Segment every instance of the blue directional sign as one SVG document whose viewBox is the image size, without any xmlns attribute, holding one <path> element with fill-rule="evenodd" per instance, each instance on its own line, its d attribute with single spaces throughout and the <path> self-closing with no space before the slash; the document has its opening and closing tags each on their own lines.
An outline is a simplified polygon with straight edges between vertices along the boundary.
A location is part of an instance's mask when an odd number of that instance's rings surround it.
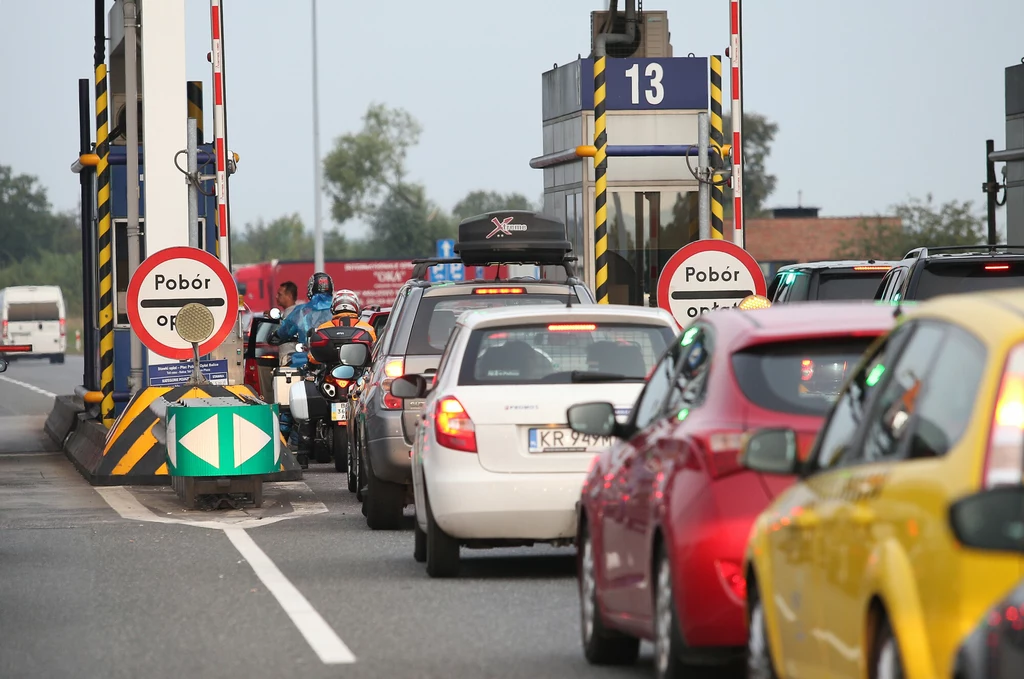
<svg viewBox="0 0 1024 679">
<path fill-rule="evenodd" d="M 437 242 L 437 258 L 450 258 L 454 256 L 455 250 L 454 251 L 455 239 L 439 239 Z"/>
<path fill-rule="evenodd" d="M 708 109 L 709 87 L 709 63 L 706 57 L 674 57 L 670 58 L 610 58 L 606 60 L 605 76 L 606 84 L 606 110 L 704 110 Z M 593 59 L 581 59 L 580 64 L 580 95 L 581 110 L 593 110 Z"/>
<path fill-rule="evenodd" d="M 441 264 L 431 267 L 430 273 L 431 281 L 435 282 L 446 281 L 460 281 L 464 279 L 462 264 L 455 265 Z M 450 258 L 454 256 L 455 252 L 454 248 L 455 244 L 455 239 L 438 239 L 436 253 L 437 258 Z M 452 267 L 458 267 L 457 278 Z"/>
<path fill-rule="evenodd" d="M 456 264 L 448 264 L 448 280 L 453 281 L 461 281 L 465 280 L 464 269 L 464 265 L 460 263 Z"/>
</svg>

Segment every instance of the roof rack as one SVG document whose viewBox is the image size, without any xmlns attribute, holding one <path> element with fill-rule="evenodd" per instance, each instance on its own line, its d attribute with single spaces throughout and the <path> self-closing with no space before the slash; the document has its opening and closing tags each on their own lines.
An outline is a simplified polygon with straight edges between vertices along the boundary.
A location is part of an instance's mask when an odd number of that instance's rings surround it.
<svg viewBox="0 0 1024 679">
<path fill-rule="evenodd" d="M 945 246 L 923 247 L 916 248 L 908 252 L 902 259 L 914 259 L 926 257 L 934 253 L 940 254 L 961 252 L 966 253 L 981 253 L 994 255 L 998 251 L 1015 250 L 1024 253 L 1024 245 L 965 245 L 961 246 Z"/>
<path fill-rule="evenodd" d="M 429 269 L 436 265 L 451 264 L 464 264 L 463 260 L 458 258 L 426 258 L 411 260 L 414 267 L 411 278 L 416 281 L 428 281 Z M 574 262 L 578 259 L 574 256 L 564 256 L 560 264 L 567 276 L 566 285 L 582 285 L 576 274 Z M 535 262 L 528 262 L 503 261 L 489 264 L 485 266 L 497 266 L 511 264 L 518 264 L 535 265 Z M 523 281 L 532 277 L 514 277 L 507 280 Z M 540 282 L 544 279 L 532 279 Z"/>
</svg>

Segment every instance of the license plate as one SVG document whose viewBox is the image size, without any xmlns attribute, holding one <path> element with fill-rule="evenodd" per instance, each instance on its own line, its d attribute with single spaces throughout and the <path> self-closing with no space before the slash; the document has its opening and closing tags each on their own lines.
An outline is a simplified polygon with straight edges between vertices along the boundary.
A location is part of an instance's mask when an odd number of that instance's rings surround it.
<svg viewBox="0 0 1024 679">
<path fill-rule="evenodd" d="M 331 403 L 331 417 L 332 421 L 347 421 L 347 403 Z"/>
<path fill-rule="evenodd" d="M 612 443 L 612 437 L 586 435 L 574 431 L 568 428 L 535 428 L 529 430 L 529 442 L 528 449 L 530 453 L 577 452 L 595 452 L 610 447 Z"/>
</svg>

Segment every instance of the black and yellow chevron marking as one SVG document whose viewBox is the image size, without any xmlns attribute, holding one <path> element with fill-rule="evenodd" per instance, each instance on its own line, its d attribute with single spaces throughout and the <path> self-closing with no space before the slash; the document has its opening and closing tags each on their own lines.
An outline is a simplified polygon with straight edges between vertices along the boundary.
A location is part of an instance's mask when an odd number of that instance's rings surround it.
<svg viewBox="0 0 1024 679">
<path fill-rule="evenodd" d="M 710 56 L 711 69 L 710 80 L 711 85 L 710 122 L 711 149 L 721 157 L 724 143 L 723 122 L 722 64 L 720 56 Z M 712 180 L 716 183 L 711 186 L 711 238 L 716 239 L 724 239 L 724 190 L 722 186 L 717 184 L 723 179 L 720 175 L 715 175 Z"/>
<path fill-rule="evenodd" d="M 595 180 L 595 287 L 597 302 L 601 304 L 609 304 L 608 290 L 607 215 L 606 203 L 607 199 L 607 161 L 606 148 L 607 144 L 606 121 L 606 86 L 605 79 L 606 57 L 599 57 L 594 60 L 594 127 L 596 152 L 594 158 Z"/>
<path fill-rule="evenodd" d="M 114 329 L 112 239 L 110 207 L 111 194 L 109 161 L 107 75 L 105 64 L 101 63 L 95 69 L 96 118 L 97 134 L 96 152 L 100 160 L 96 166 L 97 180 L 97 220 L 99 279 L 99 315 L 100 383 L 103 396 L 100 407 L 101 419 L 105 427 L 110 428 L 114 421 L 114 402 L 113 398 L 114 382 Z"/>
<path fill-rule="evenodd" d="M 202 81 L 187 81 L 187 117 L 196 119 L 197 123 L 197 132 L 198 144 L 203 144 L 203 85 Z"/>
<path fill-rule="evenodd" d="M 190 386 L 168 387 L 148 387 L 136 393 L 108 433 L 102 456 L 97 469 L 91 471 L 96 477 L 124 477 L 124 484 L 130 484 L 149 477 L 169 477 L 166 462 L 166 446 L 158 441 L 152 432 L 159 419 L 149 408 L 158 398 L 174 401 L 184 398 L 209 398 L 234 397 L 242 401 L 247 398 L 256 398 L 254 392 L 246 385 L 219 386 L 204 385 L 200 387 Z M 287 444 L 282 435 L 282 455 L 278 472 L 292 471 L 299 468 L 293 456 L 285 453 Z"/>
</svg>

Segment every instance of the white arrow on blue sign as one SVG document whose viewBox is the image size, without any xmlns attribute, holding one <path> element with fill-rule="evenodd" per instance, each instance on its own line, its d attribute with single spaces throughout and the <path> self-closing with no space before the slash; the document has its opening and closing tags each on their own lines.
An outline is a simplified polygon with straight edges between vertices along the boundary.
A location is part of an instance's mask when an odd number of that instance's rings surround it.
<svg viewBox="0 0 1024 679">
<path fill-rule="evenodd" d="M 431 280 L 435 282 L 444 281 L 459 281 L 464 280 L 463 265 L 459 264 L 439 264 L 431 268 Z M 454 253 L 455 239 L 437 239 L 437 246 L 436 257 L 445 259 L 453 257 Z"/>
<path fill-rule="evenodd" d="M 439 239 L 437 242 L 437 258 L 451 258 L 454 254 L 455 239 Z"/>
</svg>

